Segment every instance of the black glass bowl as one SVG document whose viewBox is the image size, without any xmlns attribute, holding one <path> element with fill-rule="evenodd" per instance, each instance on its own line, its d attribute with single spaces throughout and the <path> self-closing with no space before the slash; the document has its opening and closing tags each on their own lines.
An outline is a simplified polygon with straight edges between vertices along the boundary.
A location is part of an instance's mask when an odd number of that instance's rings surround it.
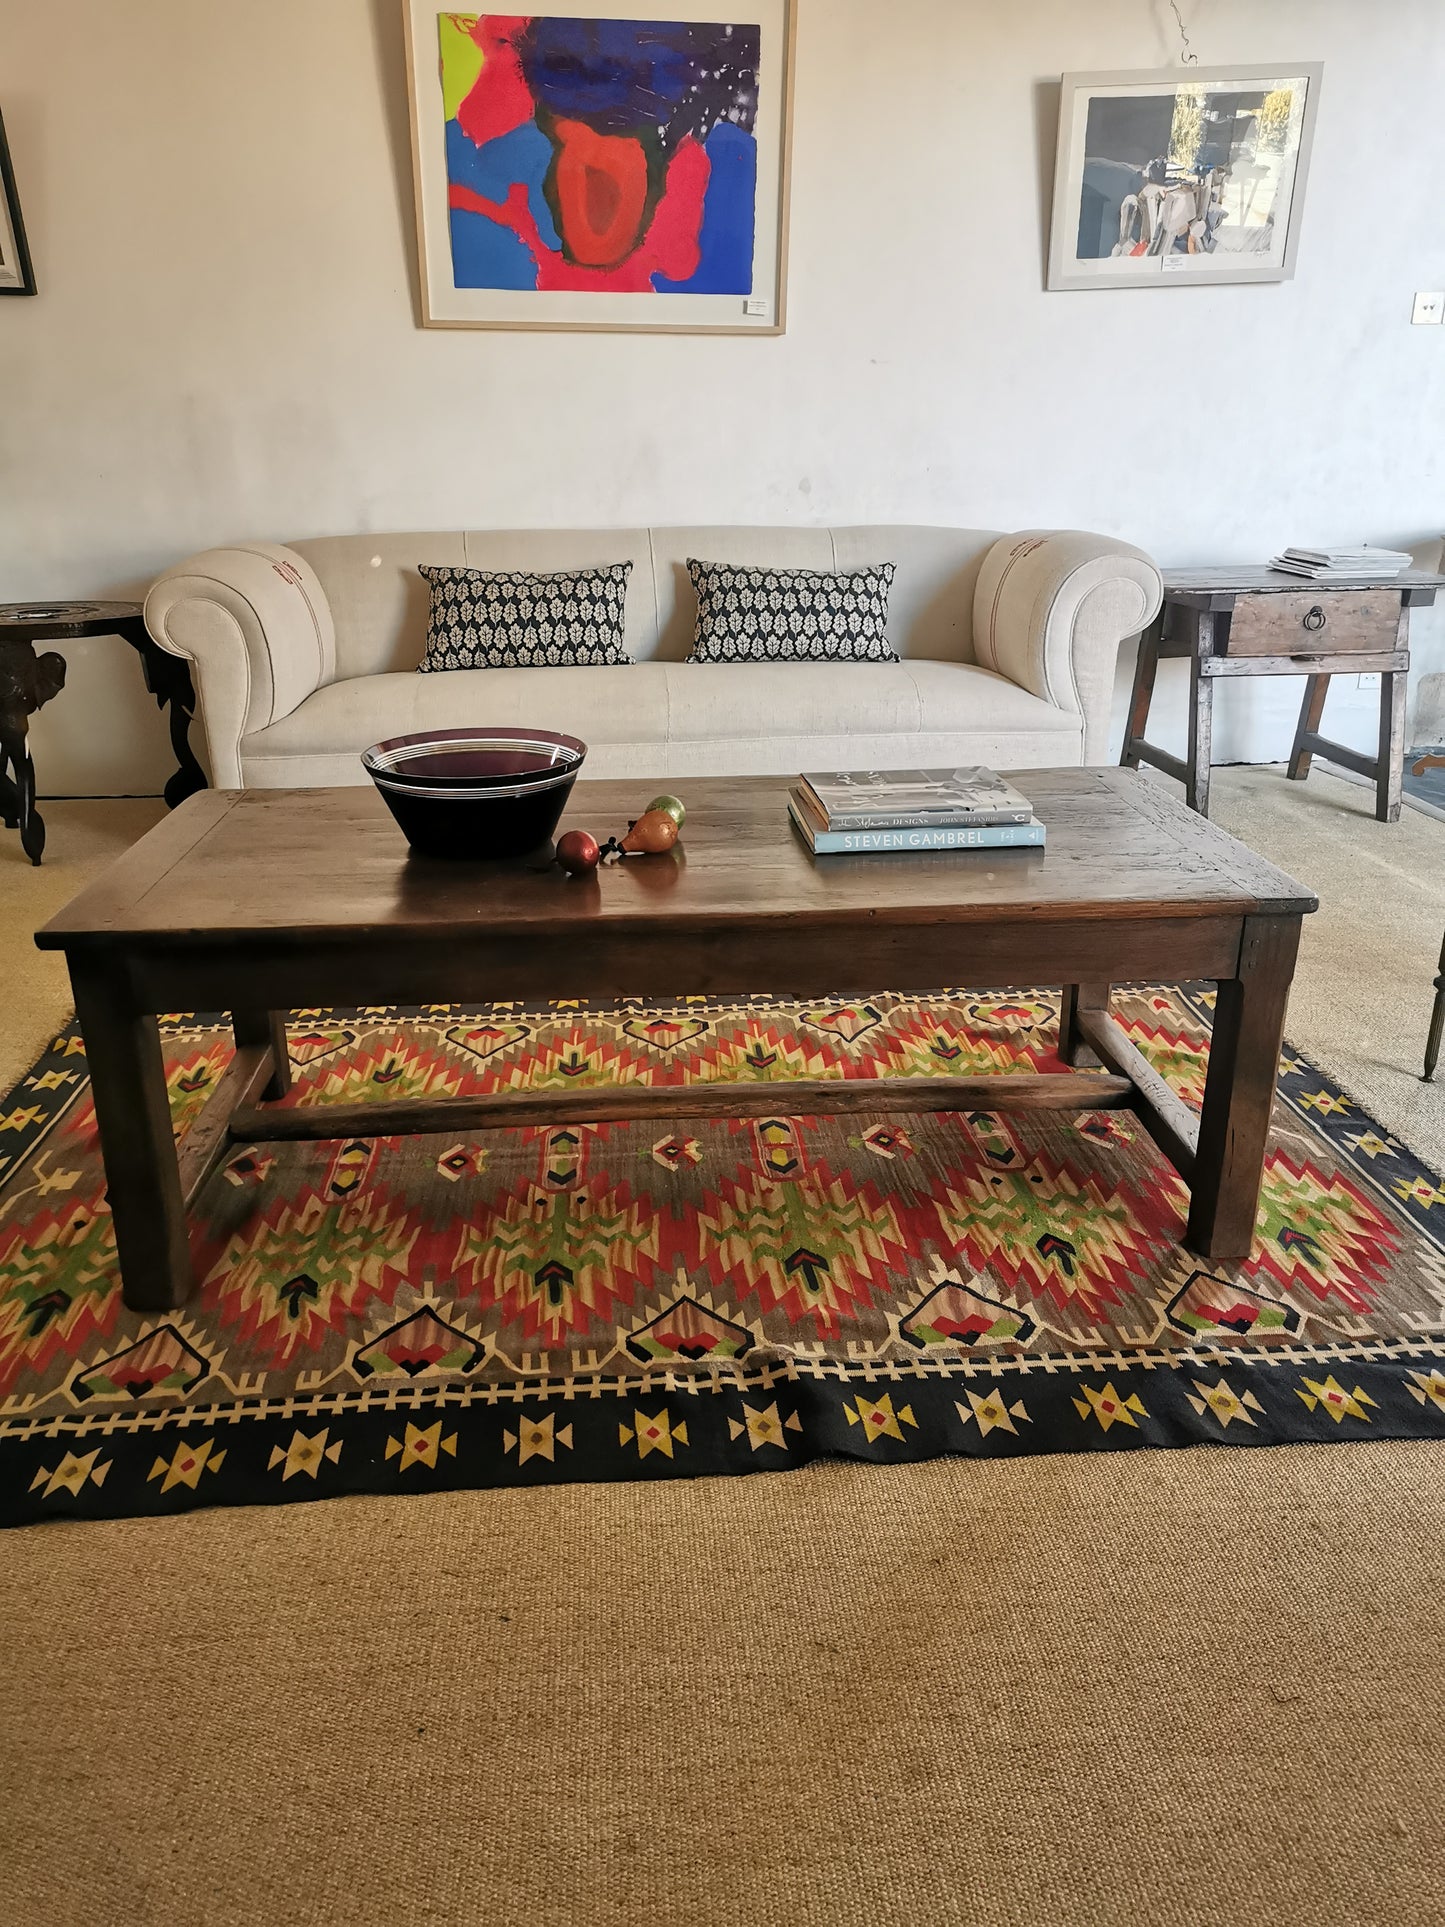
<svg viewBox="0 0 1445 1927">
<path fill-rule="evenodd" d="M 513 860 L 537 851 L 550 841 L 587 753 L 586 745 L 574 738 L 539 728 L 455 728 L 391 738 L 363 752 L 362 763 L 415 852 L 452 859 Z"/>
</svg>

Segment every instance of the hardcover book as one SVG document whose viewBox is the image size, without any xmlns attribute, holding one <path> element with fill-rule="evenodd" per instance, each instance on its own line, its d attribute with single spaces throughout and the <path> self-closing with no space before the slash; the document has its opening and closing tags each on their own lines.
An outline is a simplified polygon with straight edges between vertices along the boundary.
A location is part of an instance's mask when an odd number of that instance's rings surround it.
<svg viewBox="0 0 1445 1927">
<path fill-rule="evenodd" d="M 816 855 L 845 854 L 871 854 L 1043 847 L 1046 837 L 1045 825 L 1031 818 L 1022 823 L 869 829 L 817 829 L 799 791 L 790 792 L 789 816 L 809 849 Z"/>
<path fill-rule="evenodd" d="M 802 798 L 822 830 L 849 830 L 1026 825 L 1033 819 L 1029 800 L 992 770 L 981 766 L 928 771 L 852 772 L 804 775 L 800 780 Z"/>
</svg>

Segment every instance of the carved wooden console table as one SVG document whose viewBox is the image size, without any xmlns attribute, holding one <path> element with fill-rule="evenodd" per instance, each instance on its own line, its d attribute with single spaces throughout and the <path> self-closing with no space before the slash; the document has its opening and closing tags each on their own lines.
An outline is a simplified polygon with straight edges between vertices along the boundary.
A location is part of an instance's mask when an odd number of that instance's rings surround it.
<svg viewBox="0 0 1445 1927">
<path fill-rule="evenodd" d="M 72 601 L 60 603 L 0 604 L 0 823 L 19 830 L 23 849 L 34 864 L 40 864 L 45 842 L 45 825 L 35 807 L 35 773 L 28 745 L 29 718 L 62 689 L 66 676 L 66 659 L 53 649 L 37 655 L 35 644 L 114 634 L 128 642 L 140 655 L 147 688 L 169 717 L 170 740 L 179 766 L 164 788 L 165 801 L 172 808 L 205 786 L 205 776 L 191 750 L 188 734 L 196 703 L 187 663 L 159 649 L 145 628 L 140 604 L 131 602 Z"/>
</svg>

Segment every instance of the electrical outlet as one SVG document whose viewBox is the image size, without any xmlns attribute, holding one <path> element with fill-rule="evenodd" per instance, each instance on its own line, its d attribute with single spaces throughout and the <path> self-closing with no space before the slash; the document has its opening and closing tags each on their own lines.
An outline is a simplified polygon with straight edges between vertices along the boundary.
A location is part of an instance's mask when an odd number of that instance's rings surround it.
<svg viewBox="0 0 1445 1927">
<path fill-rule="evenodd" d="M 1415 325 L 1441 325 L 1445 318 L 1445 292 L 1415 292 L 1411 321 Z"/>
<path fill-rule="evenodd" d="M 1379 673 L 1364 673 L 1357 676 L 1357 688 L 1362 691 L 1379 692 L 1381 685 L 1381 678 Z"/>
</svg>

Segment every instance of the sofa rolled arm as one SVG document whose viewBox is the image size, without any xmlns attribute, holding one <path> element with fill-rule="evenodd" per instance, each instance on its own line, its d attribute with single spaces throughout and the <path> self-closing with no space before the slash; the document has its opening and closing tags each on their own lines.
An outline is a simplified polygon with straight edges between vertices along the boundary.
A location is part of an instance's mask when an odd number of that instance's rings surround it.
<svg viewBox="0 0 1445 1927">
<path fill-rule="evenodd" d="M 1164 584 L 1156 564 L 1137 548 L 1109 538 L 1077 531 L 1026 531 L 1000 538 L 985 556 L 975 592 L 974 635 L 976 660 L 1060 709 L 1083 718 L 1085 764 L 1100 763 L 1106 755 L 1115 668 L 1120 643 L 1145 629 L 1160 609 Z"/>
<path fill-rule="evenodd" d="M 254 543 L 207 550 L 167 571 L 151 587 L 143 607 L 147 629 L 159 647 L 190 662 L 215 785 L 222 789 L 242 786 L 239 746 L 245 736 L 289 714 L 335 674 L 335 639 L 331 611 L 316 574 L 300 555 L 280 545 Z"/>
</svg>

